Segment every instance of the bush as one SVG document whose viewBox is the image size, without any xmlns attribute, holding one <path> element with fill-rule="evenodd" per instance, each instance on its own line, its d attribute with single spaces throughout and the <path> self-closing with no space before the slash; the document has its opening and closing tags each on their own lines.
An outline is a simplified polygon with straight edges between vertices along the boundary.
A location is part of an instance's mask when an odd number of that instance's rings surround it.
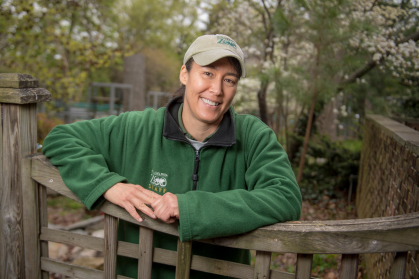
<svg viewBox="0 0 419 279">
<path fill-rule="evenodd" d="M 43 142 L 45 138 L 52 129 L 53 128 L 58 125 L 63 124 L 64 124 L 63 120 L 59 119 L 60 118 L 54 117 L 48 118 L 47 114 L 43 113 L 38 113 L 37 116 L 37 142 L 42 145 Z"/>
<path fill-rule="evenodd" d="M 310 142 L 307 151 L 305 167 L 303 173 L 303 177 L 300 183 L 303 199 L 308 200 L 319 201 L 322 196 L 326 195 L 333 198 L 338 198 L 343 190 L 349 189 L 350 183 L 350 175 L 358 175 L 360 157 L 362 145 L 362 141 L 358 140 L 349 140 L 337 142 L 333 142 L 326 136 L 322 136 Z M 294 161 L 294 166 L 298 167 L 300 157 L 298 155 Z M 304 138 L 293 136 L 295 140 L 302 141 Z"/>
</svg>

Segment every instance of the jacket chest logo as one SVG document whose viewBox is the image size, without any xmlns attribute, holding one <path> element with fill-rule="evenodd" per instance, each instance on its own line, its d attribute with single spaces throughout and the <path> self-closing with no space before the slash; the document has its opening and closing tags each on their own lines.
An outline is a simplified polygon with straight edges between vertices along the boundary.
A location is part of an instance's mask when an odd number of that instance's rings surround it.
<svg viewBox="0 0 419 279">
<path fill-rule="evenodd" d="M 165 187 L 167 186 L 167 181 L 168 175 L 164 173 L 159 172 L 152 170 L 151 175 L 151 179 L 149 185 L 149 189 L 159 193 L 165 193 L 166 191 Z"/>
</svg>

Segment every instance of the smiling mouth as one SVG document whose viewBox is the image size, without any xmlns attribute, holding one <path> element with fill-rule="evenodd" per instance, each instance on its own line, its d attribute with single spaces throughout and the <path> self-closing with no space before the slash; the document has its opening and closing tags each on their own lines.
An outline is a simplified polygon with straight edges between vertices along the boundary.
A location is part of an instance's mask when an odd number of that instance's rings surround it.
<svg viewBox="0 0 419 279">
<path fill-rule="evenodd" d="M 207 104 L 214 106 L 217 106 L 221 103 L 217 103 L 204 98 L 201 98 L 202 101 Z"/>
</svg>

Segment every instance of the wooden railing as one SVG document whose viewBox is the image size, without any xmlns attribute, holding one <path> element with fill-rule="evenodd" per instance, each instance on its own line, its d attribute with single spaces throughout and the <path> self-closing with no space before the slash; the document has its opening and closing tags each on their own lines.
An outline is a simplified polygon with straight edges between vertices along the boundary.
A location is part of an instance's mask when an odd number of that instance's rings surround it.
<svg viewBox="0 0 419 279">
<path fill-rule="evenodd" d="M 313 254 L 342 254 L 341 278 L 357 278 L 358 254 L 365 253 L 398 252 L 397 260 L 392 269 L 392 278 L 403 278 L 406 264 L 406 250 L 419 250 L 419 212 L 395 217 L 338 221 L 289 222 L 272 225 L 238 236 L 205 240 L 201 241 L 209 244 L 256 250 L 255 267 L 241 264 L 191 255 L 192 242 L 178 242 L 178 251 L 176 252 L 152 247 L 154 230 L 178 236 L 177 224 L 170 225 L 147 217 L 141 224 L 135 220 L 123 209 L 106 201 L 99 209 L 105 213 L 105 238 L 101 239 L 48 228 L 46 221 L 42 222 L 40 238 L 42 245 L 47 246 L 47 240 L 100 251 L 105 255 L 104 271 L 90 269 L 49 259 L 46 253 L 42 253 L 41 262 L 41 270 L 82 278 L 116 278 L 116 254 L 138 259 L 138 278 L 151 278 L 151 266 L 153 262 L 176 266 L 176 278 L 188 278 L 190 269 L 238 278 L 311 278 L 312 260 Z M 40 184 L 39 189 L 41 220 L 46 220 L 46 187 L 76 201 L 81 202 L 65 185 L 57 169 L 42 155 L 33 155 L 31 177 Z M 289 253 L 298 253 L 296 271 L 295 275 L 270 269 L 272 252 Z M 117 241 L 116 235 L 118 218 L 140 225 L 140 245 Z"/>
<path fill-rule="evenodd" d="M 256 250 L 255 266 L 213 259 L 191 254 L 192 242 L 178 242 L 177 252 L 152 247 L 153 232 L 158 231 L 178 237 L 177 225 L 146 218 L 142 223 L 138 223 L 123 209 L 106 201 L 99 209 L 105 213 L 105 235 L 103 239 L 49 228 L 47 218 L 46 188 L 50 188 L 71 199 L 80 201 L 65 185 L 57 169 L 42 155 L 36 153 L 36 102 L 51 100 L 49 92 L 43 89 L 37 88 L 37 80 L 30 76 L 14 75 L 4 76 L 0 75 L 0 87 L 1 131 L 2 143 L 0 150 L 0 171 L 1 177 L 0 192 L 1 208 L 0 219 L 1 223 L 0 246 L 0 278 L 37 278 L 48 279 L 50 272 L 78 278 L 127 278 L 122 276 L 116 276 L 116 259 L 117 255 L 138 259 L 138 278 L 151 278 L 152 262 L 176 266 L 176 278 L 189 278 L 190 269 L 238 278 L 311 278 L 313 254 L 342 254 L 340 279 L 357 278 L 359 254 L 368 253 L 396 252 L 396 258 L 391 270 L 391 278 L 404 278 L 407 250 L 419 250 L 419 212 L 393 217 L 339 221 L 305 222 L 288 222 L 264 227 L 242 235 L 201 241 L 213 245 Z M 104 252 L 104 271 L 82 267 L 48 258 L 48 241 L 67 244 Z M 270 270 L 271 252 L 298 253 L 295 274 Z M 118 218 L 140 225 L 140 245 L 117 241 L 117 224 Z"/>
</svg>

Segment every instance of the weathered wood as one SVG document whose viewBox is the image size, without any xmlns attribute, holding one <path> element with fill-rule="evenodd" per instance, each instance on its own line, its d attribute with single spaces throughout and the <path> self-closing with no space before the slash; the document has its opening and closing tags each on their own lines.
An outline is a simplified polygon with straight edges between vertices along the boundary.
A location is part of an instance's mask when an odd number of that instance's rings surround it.
<svg viewBox="0 0 419 279">
<path fill-rule="evenodd" d="M 395 257 L 393 265 L 391 266 L 390 275 L 389 279 L 401 279 L 405 278 L 406 269 L 407 253 L 408 252 L 397 252 Z"/>
<path fill-rule="evenodd" d="M 180 239 L 178 239 L 177 252 L 176 274 L 176 279 L 189 279 L 191 265 L 192 251 L 192 242 L 190 241 L 184 242 L 180 242 Z"/>
<path fill-rule="evenodd" d="M 271 256 L 271 252 L 260 251 L 256 251 L 255 266 L 254 275 L 254 279 L 269 279 L 270 277 L 270 272 Z"/>
<path fill-rule="evenodd" d="M 78 266 L 73 264 L 65 263 L 59 261 L 46 258 L 41 258 L 41 269 L 51 272 L 64 275 L 73 278 L 79 278 L 100 279 L 104 279 L 104 271 L 102 271 L 85 267 Z M 129 279 L 131 278 L 119 275 L 115 278 L 120 279 Z"/>
<path fill-rule="evenodd" d="M 192 258 L 191 269 L 219 275 L 227 276 L 235 278 L 252 279 L 254 274 L 254 267 L 248 265 L 220 260 L 194 255 Z M 82 235 L 65 231 L 61 231 L 53 229 L 43 228 L 40 237 L 41 240 L 50 241 L 99 251 L 104 253 L 104 239 L 86 235 Z M 153 252 L 153 262 L 167 265 L 176 266 L 177 258 L 177 252 L 154 247 Z M 117 255 L 139 259 L 138 245 L 136 244 L 119 241 Z M 294 278 L 294 274 L 271 270 L 271 279 L 290 279 Z"/>
<path fill-rule="evenodd" d="M 140 255 L 138 263 L 138 279 L 151 279 L 152 268 L 153 254 L 153 230 L 144 227 L 140 227 L 139 234 L 140 232 L 139 239 L 139 255 Z"/>
<path fill-rule="evenodd" d="M 65 185 L 56 167 L 52 166 L 47 158 L 42 154 L 32 156 L 32 178 L 36 181 L 57 192 L 65 196 L 78 202 L 80 202 L 76 195 L 69 190 Z M 158 231 L 173 235 L 178 236 L 177 223 L 167 224 L 162 221 L 146 217 L 143 213 L 139 213 L 143 219 L 141 223 L 134 219 L 126 210 L 107 201 L 105 201 L 103 205 L 98 209 L 103 212 L 124 220 Z"/>
<path fill-rule="evenodd" d="M 2 187 L 1 214 L 1 225 L 3 249 L 7 252 L 1 254 L 0 265 L 1 278 L 25 278 L 25 268 L 32 276 L 36 276 L 39 264 L 39 257 L 35 256 L 39 253 L 39 249 L 37 237 L 38 226 L 37 219 L 36 185 L 30 178 L 30 161 L 23 158 L 36 150 L 36 125 L 33 121 L 36 117 L 36 104 L 22 106 L 11 104 L 2 104 L 1 108 L 2 120 L 2 144 L 0 148 L 2 149 L 2 174 L 0 187 Z M 29 255 L 25 258 L 25 252 Z"/>
<path fill-rule="evenodd" d="M 295 278 L 298 279 L 307 279 L 311 278 L 311 271 L 312 267 L 313 255 L 311 254 L 298 254 L 297 256 L 297 260 Z"/>
<path fill-rule="evenodd" d="M 0 74 L 0 88 L 35 88 L 39 87 L 39 83 L 37 79 L 32 76 L 28 74 L 8 73 L 4 73 Z"/>
<path fill-rule="evenodd" d="M 312 222 L 291 222 L 281 223 L 261 228 L 245 234 L 226 238 L 220 238 L 200 241 L 207 243 L 230 247 L 285 253 L 335 253 L 339 254 L 358 253 L 374 253 L 419 250 L 419 238 L 415 237 L 419 234 L 419 212 L 404 215 L 381 218 L 359 219 L 352 220 Z M 32 178 L 52 189 L 68 197 L 78 201 L 77 197 L 65 186 L 56 168 L 48 167 L 49 161 L 42 155 L 33 157 Z M 151 229 L 178 236 L 176 223 L 168 225 L 163 222 L 149 218 L 140 223 L 135 220 L 123 209 L 106 201 L 100 209 L 104 212 L 119 218 Z"/>
<path fill-rule="evenodd" d="M 260 228 L 254 231 L 241 235 L 225 238 L 203 240 L 202 242 L 237 248 L 260 250 L 283 253 L 311 253 L 315 254 L 330 253 L 346 254 L 351 253 L 372 253 L 406 251 L 419 249 L 419 228 L 419 212 L 402 215 L 382 218 L 377 218 L 335 221 L 313 222 L 290 222 L 282 223 Z"/>
<path fill-rule="evenodd" d="M 45 186 L 38 184 L 39 208 L 39 231 L 41 236 L 42 228 L 47 229 L 48 225 L 47 201 L 47 191 Z M 49 256 L 48 241 L 43 241 L 40 239 L 40 256 L 48 258 Z M 41 271 L 41 278 L 44 279 L 49 279 L 49 273 L 45 271 Z"/>
<path fill-rule="evenodd" d="M 358 268 L 358 264 L 359 254 L 343 254 L 341 260 L 341 262 L 340 279 L 355 279 L 357 278 Z"/>
<path fill-rule="evenodd" d="M 99 215 L 85 220 L 80 221 L 62 228 L 62 230 L 68 230 L 66 231 L 78 229 L 83 229 L 87 227 L 102 221 L 104 220 L 104 216 L 103 215 Z"/>
<path fill-rule="evenodd" d="M 24 88 L 20 89 L 8 88 L 0 88 L 0 102 L 2 103 L 21 104 L 25 104 L 42 102 L 51 101 L 52 99 L 51 93 L 47 90 L 43 88 Z"/>
<path fill-rule="evenodd" d="M 105 250 L 104 265 L 105 279 L 112 279 L 116 278 L 116 272 L 117 250 L 118 241 L 117 238 L 117 232 L 118 220 L 117 218 L 107 214 L 105 214 L 105 227 L 104 244 Z"/>
<path fill-rule="evenodd" d="M 38 239 L 39 233 L 38 190 L 38 183 L 31 179 L 31 160 L 23 157 L 27 155 L 36 152 L 37 133 L 36 110 L 37 109 L 36 104 L 26 105 L 20 106 L 20 118 L 19 139 L 21 162 L 21 176 L 22 198 L 24 243 L 25 265 L 25 278 L 38 278 L 40 274 L 40 244 Z"/>
</svg>

